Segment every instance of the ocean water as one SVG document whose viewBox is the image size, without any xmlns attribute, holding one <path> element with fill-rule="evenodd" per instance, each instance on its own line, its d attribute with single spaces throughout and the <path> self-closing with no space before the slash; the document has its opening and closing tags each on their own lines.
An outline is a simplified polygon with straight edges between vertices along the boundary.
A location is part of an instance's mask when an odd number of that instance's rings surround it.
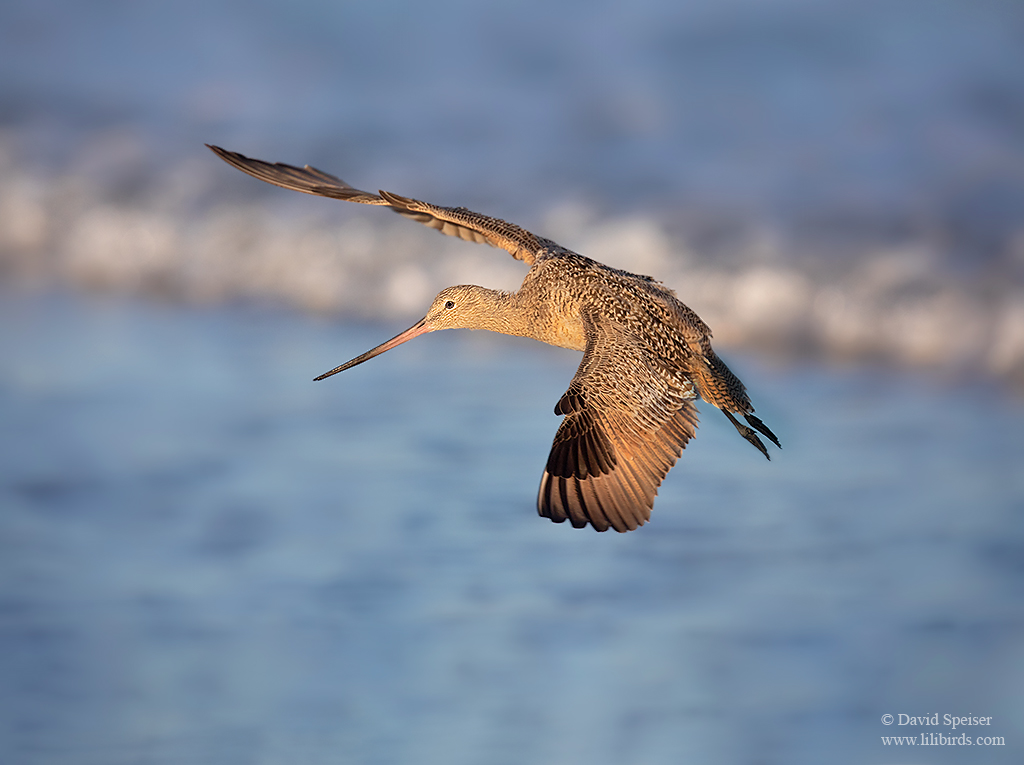
<svg viewBox="0 0 1024 765">
<path fill-rule="evenodd" d="M 699 433 L 663 486 L 650 524 L 624 536 L 554 524 L 535 515 L 535 490 L 558 419 L 551 410 L 577 365 L 580 354 L 486 333 L 447 332 L 429 336 L 325 382 L 311 378 L 393 334 L 394 325 L 348 325 L 254 305 L 195 308 L 145 301 L 6 291 L 0 306 L 0 761 L 14 763 L 630 763 L 1009 763 L 1021 760 L 1024 671 L 1024 406 L 990 384 L 952 385 L 923 374 L 808 364 L 780 366 L 738 353 L 727 356 L 785 446 L 768 463 L 706 404 Z M 924 729 L 882 725 L 881 716 L 934 714 L 992 716 L 990 728 L 964 731 L 1003 737 L 1002 746 L 906 748 L 882 745 L 882 735 L 920 735 Z"/>
<path fill-rule="evenodd" d="M 628 3 L 213 0 L 144 3 L 11 0 L 0 5 L 0 762 L 29 765 L 171 763 L 764 763 L 1019 763 L 1024 753 L 1024 477 L 1024 6 L 1017 0 L 640 0 Z M 314 165 L 356 184 L 501 216 L 601 261 L 664 280 L 713 327 L 716 347 L 749 386 L 759 413 L 785 444 L 768 463 L 705 405 L 700 432 L 662 488 L 650 526 L 624 536 L 573 530 L 536 517 L 534 494 L 558 420 L 551 411 L 579 363 L 575 353 L 484 333 L 436 333 L 321 384 L 311 379 L 413 323 L 439 288 L 463 282 L 513 290 L 526 271 L 503 252 L 450 239 L 383 211 L 286 192 L 237 173 L 202 146 L 209 142 L 268 160 Z M 953 730 L 898 724 L 900 715 L 990 716 L 994 746 L 884 744 L 882 738 Z"/>
<path fill-rule="evenodd" d="M 591 256 L 677 286 L 722 339 L 739 348 L 772 347 L 785 354 L 868 360 L 1024 383 L 1024 11 L 1018 0 L 896 0 L 838 3 L 821 0 L 655 0 L 625 3 L 521 2 L 509 7 L 460 1 L 364 3 L 280 2 L 75 3 L 11 1 L 0 7 L 0 272 L 5 280 L 171 298 L 200 304 L 249 297 L 356 319 L 416 319 L 433 293 L 456 281 L 515 287 L 523 273 L 498 256 L 489 259 L 379 210 L 355 209 L 266 186 L 216 161 L 204 141 L 272 161 L 313 164 L 353 183 L 505 217 Z"/>
</svg>

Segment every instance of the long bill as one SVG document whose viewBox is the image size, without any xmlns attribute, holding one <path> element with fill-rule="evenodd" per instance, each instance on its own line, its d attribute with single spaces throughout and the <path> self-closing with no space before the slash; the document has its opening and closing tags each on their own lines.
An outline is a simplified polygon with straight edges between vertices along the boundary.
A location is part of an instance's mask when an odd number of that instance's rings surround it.
<svg viewBox="0 0 1024 765">
<path fill-rule="evenodd" d="M 428 324 L 424 318 L 408 329 L 388 341 L 315 378 L 314 381 L 319 381 L 369 360 L 391 349 L 416 337 L 434 331 L 435 327 Z"/>
</svg>

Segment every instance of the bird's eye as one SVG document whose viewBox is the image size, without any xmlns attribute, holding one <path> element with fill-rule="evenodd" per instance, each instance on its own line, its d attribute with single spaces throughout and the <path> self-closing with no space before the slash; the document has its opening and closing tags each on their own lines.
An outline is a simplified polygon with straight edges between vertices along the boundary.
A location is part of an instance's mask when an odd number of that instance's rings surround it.
<svg viewBox="0 0 1024 765">
<path fill-rule="evenodd" d="M 444 306 L 446 310 L 450 310 L 454 309 L 456 305 L 455 301 L 451 300 L 447 300 Z"/>
</svg>

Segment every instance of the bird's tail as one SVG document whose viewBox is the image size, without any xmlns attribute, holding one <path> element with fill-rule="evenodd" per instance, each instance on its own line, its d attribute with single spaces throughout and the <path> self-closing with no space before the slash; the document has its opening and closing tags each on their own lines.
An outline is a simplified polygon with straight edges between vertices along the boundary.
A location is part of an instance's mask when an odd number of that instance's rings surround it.
<svg viewBox="0 0 1024 765">
<path fill-rule="evenodd" d="M 766 448 L 757 434 L 762 434 L 781 449 L 781 443 L 772 431 L 757 417 L 753 415 L 754 410 L 743 384 L 728 367 L 709 347 L 695 365 L 693 372 L 701 397 L 721 410 L 744 438 L 758 449 L 766 458 L 771 459 Z M 733 414 L 742 415 L 749 426 L 741 424 Z"/>
</svg>

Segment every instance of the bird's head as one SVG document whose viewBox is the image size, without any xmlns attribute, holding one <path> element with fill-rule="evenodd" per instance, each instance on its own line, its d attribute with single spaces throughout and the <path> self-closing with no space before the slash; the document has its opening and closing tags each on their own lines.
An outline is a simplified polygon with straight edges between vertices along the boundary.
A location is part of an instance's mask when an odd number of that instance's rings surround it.
<svg viewBox="0 0 1024 765">
<path fill-rule="evenodd" d="M 446 288 L 435 297 L 423 320 L 431 329 L 427 331 L 455 328 L 467 328 L 472 329 L 485 328 L 489 321 L 496 313 L 495 305 L 496 297 L 502 294 L 476 285 L 459 285 Z"/>
<path fill-rule="evenodd" d="M 425 317 L 408 329 L 384 343 L 316 378 L 321 380 L 362 363 L 416 337 L 433 331 L 454 328 L 491 329 L 498 317 L 499 309 L 497 305 L 504 293 L 473 285 L 459 285 L 446 288 L 435 297 Z"/>
</svg>

